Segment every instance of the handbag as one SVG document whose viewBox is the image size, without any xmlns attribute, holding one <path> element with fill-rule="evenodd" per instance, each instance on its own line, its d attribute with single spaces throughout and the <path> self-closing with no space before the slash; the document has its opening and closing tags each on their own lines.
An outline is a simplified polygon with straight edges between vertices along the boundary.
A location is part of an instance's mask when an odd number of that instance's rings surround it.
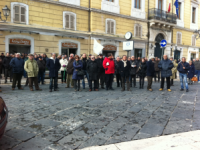
<svg viewBox="0 0 200 150">
<path fill-rule="evenodd" d="M 79 70 L 77 70 L 77 75 L 81 76 L 85 75 L 85 71 L 81 69 Z"/>
<path fill-rule="evenodd" d="M 194 76 L 191 80 L 192 81 L 197 82 L 198 81 L 197 77 Z"/>
</svg>

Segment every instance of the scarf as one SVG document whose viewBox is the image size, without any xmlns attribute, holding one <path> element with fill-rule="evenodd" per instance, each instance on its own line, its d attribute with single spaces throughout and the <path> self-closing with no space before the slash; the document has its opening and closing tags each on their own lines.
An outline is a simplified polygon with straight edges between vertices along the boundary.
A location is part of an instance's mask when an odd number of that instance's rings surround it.
<svg viewBox="0 0 200 150">
<path fill-rule="evenodd" d="M 127 65 L 127 59 L 126 61 L 122 60 L 122 61 L 124 64 L 124 69 Z"/>
</svg>

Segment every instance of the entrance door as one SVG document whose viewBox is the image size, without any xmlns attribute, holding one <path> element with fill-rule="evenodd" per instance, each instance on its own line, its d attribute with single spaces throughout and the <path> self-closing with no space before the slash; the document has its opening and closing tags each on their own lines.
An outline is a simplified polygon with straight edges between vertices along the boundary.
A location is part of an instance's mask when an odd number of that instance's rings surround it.
<svg viewBox="0 0 200 150">
<path fill-rule="evenodd" d="M 107 57 L 108 53 L 112 53 L 112 54 L 115 58 L 115 52 L 111 51 L 103 51 L 103 56 Z"/>
<path fill-rule="evenodd" d="M 135 55 L 134 53 L 135 58 L 142 57 L 142 49 L 135 49 Z"/>
<path fill-rule="evenodd" d="M 196 53 L 191 53 L 191 61 L 194 59 L 196 59 Z"/>
<path fill-rule="evenodd" d="M 112 54 L 115 58 L 115 54 L 117 50 L 117 47 L 113 45 L 104 45 L 103 54 L 103 56 L 107 57 L 108 53 L 112 53 Z"/>
<path fill-rule="evenodd" d="M 176 50 L 174 52 L 174 60 L 175 58 L 178 62 L 178 59 L 180 59 L 180 51 Z"/>
<path fill-rule="evenodd" d="M 156 42 L 155 46 L 156 45 L 154 52 L 154 57 L 157 57 L 161 59 L 163 54 L 164 54 L 164 52 L 165 48 L 161 48 L 160 43 L 164 38 L 163 33 L 162 35 L 161 33 L 157 35 L 155 40 Z"/>
<path fill-rule="evenodd" d="M 20 45 L 9 45 L 9 53 L 13 53 L 11 54 L 18 53 L 22 53 L 20 54 L 25 53 L 29 54 L 30 52 L 30 46 Z"/>
<path fill-rule="evenodd" d="M 71 48 L 62 48 L 61 54 L 63 55 L 63 54 L 68 56 L 68 58 L 70 54 L 73 53 L 75 56 L 77 53 L 77 49 Z"/>
</svg>

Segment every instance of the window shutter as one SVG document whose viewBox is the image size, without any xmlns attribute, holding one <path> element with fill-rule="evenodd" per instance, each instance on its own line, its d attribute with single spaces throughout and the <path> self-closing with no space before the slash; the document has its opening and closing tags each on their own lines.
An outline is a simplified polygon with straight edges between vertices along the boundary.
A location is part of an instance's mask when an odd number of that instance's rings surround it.
<svg viewBox="0 0 200 150">
<path fill-rule="evenodd" d="M 69 25 L 69 16 L 70 18 L 69 14 L 66 14 L 65 19 L 66 25 L 65 23 L 65 28 L 70 28 Z"/>
<path fill-rule="evenodd" d="M 137 24 L 135 28 L 136 32 L 135 30 L 135 35 L 137 38 L 138 34 L 138 28 Z"/>
<path fill-rule="evenodd" d="M 114 23 L 115 22 L 111 21 L 111 34 L 114 34 Z"/>
<path fill-rule="evenodd" d="M 192 36 L 192 46 L 195 46 L 195 36 Z"/>
<path fill-rule="evenodd" d="M 75 29 L 74 26 L 75 28 L 74 21 L 74 15 L 70 15 L 70 24 L 71 28 L 70 26 L 71 29 Z"/>
<path fill-rule="evenodd" d="M 21 15 L 21 19 L 20 22 L 25 22 L 25 7 L 21 7 L 20 10 L 21 10 L 21 14 L 19 15 Z"/>
<path fill-rule="evenodd" d="M 142 33 L 141 28 L 141 26 L 138 26 L 138 34 L 139 32 L 138 36 L 141 37 L 142 36 L 141 31 Z"/>
<path fill-rule="evenodd" d="M 107 33 L 110 33 L 110 21 L 108 19 L 107 24 Z"/>
<path fill-rule="evenodd" d="M 16 5 L 14 7 L 14 21 L 19 22 L 20 21 L 19 18 L 20 18 L 19 13 L 19 9 L 20 7 Z"/>
</svg>

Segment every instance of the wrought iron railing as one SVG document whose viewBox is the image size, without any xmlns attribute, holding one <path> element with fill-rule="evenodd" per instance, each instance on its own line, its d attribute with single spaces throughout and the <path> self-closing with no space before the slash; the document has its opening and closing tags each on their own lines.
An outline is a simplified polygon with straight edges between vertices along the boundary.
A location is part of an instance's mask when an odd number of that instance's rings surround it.
<svg viewBox="0 0 200 150">
<path fill-rule="evenodd" d="M 164 11 L 159 9 L 153 8 L 154 9 L 149 9 L 149 14 L 148 18 L 149 20 L 152 19 L 160 20 L 161 21 L 165 21 L 171 23 L 176 24 L 176 20 L 177 18 L 176 14 L 170 13 L 169 13 L 166 11 Z"/>
</svg>

